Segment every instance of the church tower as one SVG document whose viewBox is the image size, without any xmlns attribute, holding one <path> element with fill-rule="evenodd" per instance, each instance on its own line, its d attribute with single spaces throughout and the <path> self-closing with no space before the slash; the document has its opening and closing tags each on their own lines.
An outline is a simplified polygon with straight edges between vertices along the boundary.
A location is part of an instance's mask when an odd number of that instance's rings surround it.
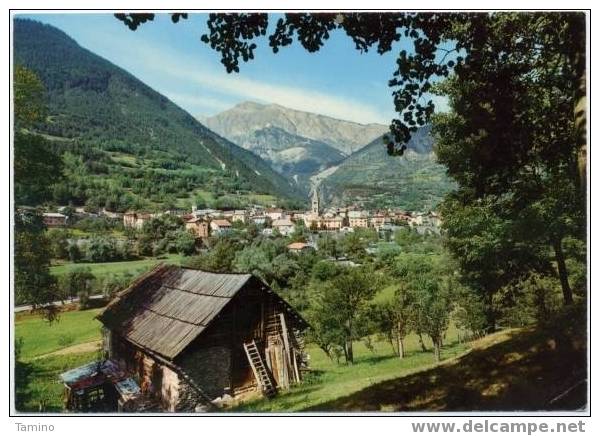
<svg viewBox="0 0 600 436">
<path fill-rule="evenodd" d="M 315 216 L 319 216 L 319 202 L 318 189 L 314 187 L 313 191 L 312 202 L 312 206 L 311 210 L 312 212 Z"/>
</svg>

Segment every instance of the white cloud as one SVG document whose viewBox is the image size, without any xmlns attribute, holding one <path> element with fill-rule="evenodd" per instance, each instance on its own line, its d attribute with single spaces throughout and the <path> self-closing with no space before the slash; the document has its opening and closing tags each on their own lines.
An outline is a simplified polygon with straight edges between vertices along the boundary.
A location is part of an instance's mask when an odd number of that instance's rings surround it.
<svg viewBox="0 0 600 436">
<path fill-rule="evenodd" d="M 194 111 L 192 115 L 206 114 L 206 113 L 225 110 L 231 107 L 234 103 L 222 99 L 205 96 L 201 94 L 188 94 L 176 92 L 164 91 L 162 93 L 172 101 L 180 106 L 188 108 Z"/>
<path fill-rule="evenodd" d="M 310 89 L 252 79 L 244 77 L 239 73 L 228 74 L 222 69 L 213 68 L 209 69 L 197 62 L 189 62 L 189 57 L 174 56 L 172 50 L 162 50 L 156 46 L 136 47 L 137 57 L 147 60 L 147 67 L 177 79 L 179 84 L 194 84 L 193 94 L 200 95 L 210 93 L 211 95 L 220 94 L 224 95 L 223 101 L 231 102 L 234 97 L 239 101 L 248 100 L 270 103 L 275 103 L 298 110 L 322 114 L 341 119 L 363 123 L 377 123 L 388 124 L 393 114 L 388 110 L 382 110 L 354 99 L 321 92 Z M 212 101 L 217 109 L 218 99 L 212 96 Z M 180 101 L 183 105 L 183 99 L 173 101 Z"/>
<path fill-rule="evenodd" d="M 336 95 L 283 83 L 275 83 L 243 77 L 244 72 L 228 74 L 217 61 L 214 66 L 209 67 L 200 59 L 190 59 L 189 54 L 156 42 L 146 41 L 134 34 L 135 43 L 131 45 L 123 44 L 111 35 L 103 35 L 103 41 L 97 49 L 101 54 L 113 59 L 118 63 L 148 79 L 159 92 L 164 93 L 175 102 L 190 110 L 200 106 L 213 111 L 214 114 L 244 100 L 250 100 L 268 103 L 275 103 L 298 110 L 322 114 L 341 119 L 362 123 L 381 123 L 387 125 L 394 115 L 391 101 L 382 102 L 383 109 L 349 97 Z M 168 93 L 164 88 L 165 81 L 152 76 L 157 73 L 169 77 L 168 81 L 176 80 L 177 93 Z M 131 46 L 135 46 L 135 56 L 132 56 Z M 189 93 L 182 92 L 182 88 L 189 88 Z M 150 75 L 146 74 L 151 70 L 156 73 Z M 222 101 L 218 95 L 223 95 Z"/>
<path fill-rule="evenodd" d="M 232 74 L 225 76 L 203 71 L 190 71 L 185 73 L 177 72 L 184 75 L 198 85 L 206 87 L 214 91 L 244 99 L 278 104 L 295 109 L 310 112 L 318 113 L 345 120 L 354 121 L 360 123 L 389 123 L 389 118 L 382 111 L 360 102 L 348 98 L 327 94 L 309 89 L 269 83 L 241 77 L 238 75 Z"/>
</svg>

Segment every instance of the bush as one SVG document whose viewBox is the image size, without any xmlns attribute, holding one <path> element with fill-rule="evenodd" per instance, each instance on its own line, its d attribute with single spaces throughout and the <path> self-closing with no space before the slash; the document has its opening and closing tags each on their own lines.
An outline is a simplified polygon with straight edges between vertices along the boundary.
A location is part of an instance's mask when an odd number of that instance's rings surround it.
<svg viewBox="0 0 600 436">
<path fill-rule="evenodd" d="M 509 326 L 520 327 L 536 323 L 541 324 L 554 317 L 559 312 L 562 307 L 562 295 L 560 285 L 557 278 L 546 276 L 537 273 L 533 273 L 515 285 L 504 288 L 500 298 L 508 302 L 500 309 L 501 317 L 501 322 Z"/>
<path fill-rule="evenodd" d="M 58 343 L 61 347 L 66 347 L 74 343 L 75 339 L 75 337 L 71 334 L 63 334 L 59 336 Z"/>
<path fill-rule="evenodd" d="M 62 298 L 71 298 L 79 295 L 80 292 L 85 292 L 89 295 L 92 291 L 95 280 L 95 276 L 91 272 L 90 268 L 86 267 L 76 267 L 59 278 L 59 284 Z"/>
<path fill-rule="evenodd" d="M 72 262 L 78 262 L 82 259 L 82 255 L 81 251 L 76 243 L 70 243 L 67 249 L 68 255 L 69 260 Z"/>
<path fill-rule="evenodd" d="M 115 294 L 121 290 L 126 288 L 129 284 L 131 280 L 131 276 L 126 274 L 121 276 L 113 275 L 107 276 L 104 280 L 102 287 L 102 292 L 105 298 L 112 298 Z"/>
<path fill-rule="evenodd" d="M 83 289 L 77 293 L 77 296 L 79 300 L 79 310 L 83 310 L 91 308 L 90 290 L 89 289 Z"/>
<path fill-rule="evenodd" d="M 95 236 L 89 240 L 86 249 L 86 259 L 90 262 L 107 262 L 116 260 L 120 260 L 117 249 L 117 242 L 115 238 L 109 237 Z"/>
<path fill-rule="evenodd" d="M 177 233 L 176 241 L 175 239 L 175 245 L 176 251 L 180 254 L 189 256 L 195 253 L 195 237 L 186 230 L 182 230 Z"/>
</svg>

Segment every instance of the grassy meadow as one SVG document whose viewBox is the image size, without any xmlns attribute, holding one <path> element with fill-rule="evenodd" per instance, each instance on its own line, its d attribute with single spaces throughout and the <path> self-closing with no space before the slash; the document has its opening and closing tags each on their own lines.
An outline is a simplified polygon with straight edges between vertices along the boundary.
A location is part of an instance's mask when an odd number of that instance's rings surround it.
<svg viewBox="0 0 600 436">
<path fill-rule="evenodd" d="M 21 341 L 20 359 L 28 360 L 69 347 L 83 343 L 99 340 L 101 324 L 94 318 L 102 309 L 92 309 L 81 311 L 71 311 L 62 313 L 57 321 L 49 323 L 38 315 L 32 314 L 18 314 L 15 321 L 15 338 L 17 342 Z"/>
<path fill-rule="evenodd" d="M 138 275 L 148 270 L 161 262 L 176 264 L 180 264 L 184 256 L 177 254 L 170 254 L 154 258 L 147 258 L 139 260 L 114 262 L 90 263 L 65 263 L 58 265 L 52 266 L 50 270 L 52 274 L 58 277 L 74 269 L 85 267 L 89 268 L 97 279 L 102 279 L 109 275 L 117 275 L 130 274 L 134 276 Z"/>
<path fill-rule="evenodd" d="M 99 356 L 97 351 L 90 351 L 86 345 L 101 339 L 100 324 L 95 318 L 100 309 L 62 312 L 58 321 L 50 324 L 37 315 L 20 313 L 15 320 L 15 337 L 21 344 L 20 356 L 16 367 L 17 409 L 23 411 L 61 411 L 63 386 L 58 380 L 59 373 L 94 360 Z M 434 353 L 421 351 L 417 336 L 411 334 L 406 341 L 407 356 L 401 360 L 394 356 L 389 343 L 372 338 L 369 349 L 364 341 L 355 342 L 355 365 L 333 362 L 317 347 L 309 344 L 310 370 L 305 375 L 305 382 L 271 400 L 256 399 L 247 401 L 230 410 L 266 412 L 271 411 L 298 411 L 357 392 L 378 382 L 402 376 L 434 365 Z M 442 357 L 448 359 L 465 352 L 469 346 L 456 343 L 457 333 L 451 328 L 447 335 L 447 345 L 444 349 Z M 431 350 L 431 344 L 425 339 L 426 344 Z"/>
</svg>

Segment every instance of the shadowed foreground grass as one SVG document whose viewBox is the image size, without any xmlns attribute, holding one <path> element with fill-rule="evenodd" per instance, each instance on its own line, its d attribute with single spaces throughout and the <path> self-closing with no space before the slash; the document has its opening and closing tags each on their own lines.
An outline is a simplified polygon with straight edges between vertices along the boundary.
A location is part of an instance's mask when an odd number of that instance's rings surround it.
<svg viewBox="0 0 600 436">
<path fill-rule="evenodd" d="M 557 334 L 540 329 L 513 329 L 492 335 L 473 344 L 474 349 L 470 353 L 434 368 L 373 385 L 353 393 L 306 407 L 305 411 L 474 411 L 575 410 L 585 407 L 587 401 L 586 342 L 584 337 L 563 332 Z"/>
</svg>

